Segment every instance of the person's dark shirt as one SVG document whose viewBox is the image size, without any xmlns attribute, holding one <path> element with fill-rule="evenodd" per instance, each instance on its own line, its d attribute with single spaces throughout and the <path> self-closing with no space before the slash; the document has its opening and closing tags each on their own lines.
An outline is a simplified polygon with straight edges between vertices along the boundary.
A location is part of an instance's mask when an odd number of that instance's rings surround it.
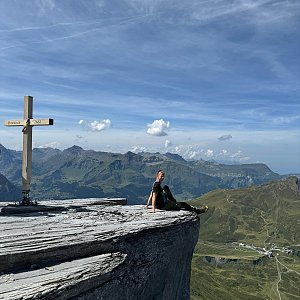
<svg viewBox="0 0 300 300">
<path fill-rule="evenodd" d="M 156 208 L 160 209 L 161 208 L 163 207 L 165 203 L 164 199 L 163 190 L 160 184 L 160 182 L 156 182 L 158 181 L 154 182 L 152 190 L 157 195 L 156 198 Z"/>
</svg>

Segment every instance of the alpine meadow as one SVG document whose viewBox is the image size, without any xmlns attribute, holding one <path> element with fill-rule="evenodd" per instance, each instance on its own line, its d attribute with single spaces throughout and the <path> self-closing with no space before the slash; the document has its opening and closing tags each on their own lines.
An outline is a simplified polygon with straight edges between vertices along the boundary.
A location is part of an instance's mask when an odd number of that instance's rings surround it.
<svg viewBox="0 0 300 300">
<path fill-rule="evenodd" d="M 289 177 L 284 179 L 264 185 L 232 190 L 224 189 L 213 191 L 191 202 L 196 205 L 199 201 L 210 206 L 209 212 L 201 217 L 201 229 L 198 243 L 195 250 L 192 266 L 192 299 L 205 299 L 209 300 L 220 299 L 298 299 L 300 292 L 299 282 L 300 270 L 300 185 L 298 177 Z"/>
</svg>

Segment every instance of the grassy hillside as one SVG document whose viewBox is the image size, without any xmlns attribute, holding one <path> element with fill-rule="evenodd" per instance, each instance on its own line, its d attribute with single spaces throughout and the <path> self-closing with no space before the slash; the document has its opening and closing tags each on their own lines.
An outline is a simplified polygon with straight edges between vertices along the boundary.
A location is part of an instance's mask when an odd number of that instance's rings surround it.
<svg viewBox="0 0 300 300">
<path fill-rule="evenodd" d="M 296 224 L 299 224 L 300 200 L 299 188 L 296 177 L 290 177 L 283 180 L 260 186 L 252 186 L 248 188 L 231 190 L 226 189 L 216 190 L 206 194 L 200 198 L 190 201 L 196 205 L 200 202 L 209 206 L 210 208 L 207 214 L 201 216 L 201 223 L 202 223 L 200 240 L 229 243 L 236 241 L 248 243 L 254 243 L 259 246 L 263 246 L 275 243 L 279 245 L 294 244 L 300 241 L 300 231 Z"/>
<path fill-rule="evenodd" d="M 299 299 L 300 291 L 300 244 L 300 192 L 298 178 L 290 177 L 283 180 L 265 185 L 234 190 L 215 190 L 191 202 L 196 205 L 200 203 L 210 206 L 209 212 L 201 216 L 201 225 L 199 241 L 195 249 L 192 267 L 192 276 L 191 285 L 192 299 L 203 299 L 207 300 L 224 299 Z M 272 253 L 269 257 L 266 253 Z"/>
</svg>

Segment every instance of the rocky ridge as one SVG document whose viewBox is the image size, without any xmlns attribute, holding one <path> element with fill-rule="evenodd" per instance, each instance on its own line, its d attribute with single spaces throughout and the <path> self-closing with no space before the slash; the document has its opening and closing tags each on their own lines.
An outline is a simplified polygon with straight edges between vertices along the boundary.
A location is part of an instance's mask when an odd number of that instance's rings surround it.
<svg viewBox="0 0 300 300">
<path fill-rule="evenodd" d="M 0 299 L 141 299 L 190 299 L 189 286 L 192 254 L 198 239 L 199 227 L 199 217 L 186 211 L 168 212 L 158 210 L 155 214 L 149 213 L 144 206 L 109 206 L 97 205 L 98 199 L 84 199 L 80 200 L 56 201 L 43 202 L 43 205 L 62 208 L 61 210 L 7 215 L 0 214 Z"/>
</svg>

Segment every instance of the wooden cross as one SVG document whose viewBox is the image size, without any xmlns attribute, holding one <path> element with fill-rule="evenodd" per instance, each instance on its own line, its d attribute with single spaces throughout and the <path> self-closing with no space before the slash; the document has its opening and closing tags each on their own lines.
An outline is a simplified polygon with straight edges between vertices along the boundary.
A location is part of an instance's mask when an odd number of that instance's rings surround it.
<svg viewBox="0 0 300 300">
<path fill-rule="evenodd" d="M 23 134 L 23 147 L 22 170 L 22 194 L 23 198 L 20 204 L 25 205 L 30 205 L 34 203 L 30 199 L 29 192 L 30 194 L 30 187 L 32 171 L 32 126 L 37 126 L 54 125 L 54 119 L 33 119 L 33 96 L 24 96 L 24 120 L 11 120 L 5 121 L 4 126 L 23 126 L 22 132 Z"/>
</svg>

